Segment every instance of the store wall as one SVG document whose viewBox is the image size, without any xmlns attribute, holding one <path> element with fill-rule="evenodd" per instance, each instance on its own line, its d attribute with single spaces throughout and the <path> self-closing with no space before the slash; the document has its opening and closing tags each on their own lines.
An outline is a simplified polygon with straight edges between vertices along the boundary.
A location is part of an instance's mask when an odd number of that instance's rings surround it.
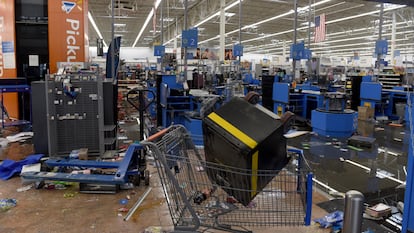
<svg viewBox="0 0 414 233">
<path fill-rule="evenodd" d="M 0 3 L 0 78 L 16 78 L 17 73 L 16 70 L 15 39 L 15 19 L 14 4 L 14 0 L 2 0 Z M 18 118 L 19 113 L 17 97 L 17 93 L 9 93 L 4 95 L 4 103 L 5 107 L 8 112 L 9 116 L 14 118 Z"/>
<path fill-rule="evenodd" d="M 151 62 L 155 62 L 157 58 L 154 55 L 153 49 L 152 48 L 144 47 L 134 47 L 136 48 L 128 47 L 121 47 L 120 54 L 120 59 L 124 59 L 126 61 L 146 61 L 147 59 Z M 95 47 L 89 47 L 89 53 L 91 60 L 92 61 L 98 58 L 99 59 L 103 57 L 97 57 L 97 48 Z M 108 49 L 109 48 L 104 48 L 104 54 L 106 54 Z"/>
</svg>

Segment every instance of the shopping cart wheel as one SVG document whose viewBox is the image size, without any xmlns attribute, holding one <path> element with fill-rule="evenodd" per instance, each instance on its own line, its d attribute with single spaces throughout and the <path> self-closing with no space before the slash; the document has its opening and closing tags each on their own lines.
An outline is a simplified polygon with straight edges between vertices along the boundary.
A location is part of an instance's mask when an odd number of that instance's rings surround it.
<svg viewBox="0 0 414 233">
<path fill-rule="evenodd" d="M 129 182 L 130 182 L 135 186 L 139 186 L 141 181 L 141 179 L 140 174 L 136 174 L 134 175 L 130 175 L 129 178 Z"/>
<path fill-rule="evenodd" d="M 147 170 L 145 170 L 144 173 L 144 177 L 145 185 L 148 186 L 150 182 L 150 172 Z"/>
</svg>

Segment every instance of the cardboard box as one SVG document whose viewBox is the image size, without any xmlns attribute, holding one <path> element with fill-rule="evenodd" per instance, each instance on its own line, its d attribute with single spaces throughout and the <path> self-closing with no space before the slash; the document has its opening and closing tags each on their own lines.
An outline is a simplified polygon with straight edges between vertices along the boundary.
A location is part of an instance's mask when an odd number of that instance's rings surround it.
<svg viewBox="0 0 414 233">
<path fill-rule="evenodd" d="M 373 119 L 374 117 L 374 109 L 369 107 L 363 106 L 358 106 L 358 120 L 366 120 Z"/>
<path fill-rule="evenodd" d="M 88 160 L 88 148 L 81 148 L 80 150 L 79 148 L 79 153 L 78 155 L 80 160 Z"/>
</svg>

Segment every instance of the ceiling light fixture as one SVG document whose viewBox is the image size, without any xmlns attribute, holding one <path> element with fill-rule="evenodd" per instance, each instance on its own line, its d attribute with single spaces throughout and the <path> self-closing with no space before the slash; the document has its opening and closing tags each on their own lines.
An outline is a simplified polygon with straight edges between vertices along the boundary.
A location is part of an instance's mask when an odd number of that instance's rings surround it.
<svg viewBox="0 0 414 233">
<path fill-rule="evenodd" d="M 217 12 L 211 15 L 205 19 L 194 25 L 193 27 L 198 27 L 212 19 L 216 16 L 220 15 L 220 11 L 217 11 Z M 227 6 L 226 6 L 224 10 L 226 11 L 234 7 L 243 1 L 244 0 L 237 0 L 231 4 Z M 166 45 L 170 43 L 175 39 L 180 37 L 182 35 L 178 35 L 176 36 L 164 43 L 164 45 Z M 204 41 L 198 43 L 200 44 L 217 38 L 219 37 L 214 37 Z"/>
<path fill-rule="evenodd" d="M 132 45 L 132 47 L 135 47 L 142 35 L 144 31 L 148 25 L 151 19 L 155 12 L 156 8 L 157 9 L 161 2 L 161 0 L 157 0 L 155 4 L 155 9 L 153 8 L 152 8 L 145 21 L 143 25 L 134 42 Z"/>
<path fill-rule="evenodd" d="M 374 14 L 379 12 L 379 10 L 375 10 L 377 11 L 373 11 L 357 15 L 341 18 L 335 20 L 327 21 L 326 24 L 330 24 L 345 21 L 351 19 L 352 19 L 369 15 Z M 241 42 L 244 43 L 254 41 L 262 39 L 269 37 L 285 34 L 293 32 L 295 30 L 291 29 L 293 30 L 287 30 L 285 31 L 272 34 L 269 34 L 265 36 L 251 39 L 243 41 Z M 384 9 L 384 11 L 387 11 L 394 10 L 406 7 L 406 5 L 401 5 L 391 8 Z M 302 28 L 298 28 L 297 30 L 301 30 L 308 27 L 300 27 Z"/>
<path fill-rule="evenodd" d="M 105 47 L 108 47 L 104 40 L 102 35 L 93 18 L 90 12 L 88 10 L 88 18 L 90 22 L 95 30 L 100 40 L 101 38 L 103 42 L 103 43 Z"/>
<path fill-rule="evenodd" d="M 243 30 L 250 28 L 257 28 L 258 25 L 271 21 L 284 17 L 289 16 L 289 15 L 294 13 L 294 10 L 289 10 L 289 11 L 273 17 L 271 17 L 267 19 L 242 27 L 242 31 Z M 315 7 L 319 5 L 324 4 L 333 0 L 324 0 L 310 5 L 310 7 Z M 304 6 L 306 7 L 299 8 L 298 11 L 305 11 L 309 9 L 309 6 Z M 234 30 L 225 34 L 227 36 L 231 34 L 235 33 L 239 31 L 239 29 L 235 29 L 237 30 Z M 203 43 L 207 41 L 211 41 L 209 40 L 213 38 L 211 38 L 201 42 L 199 43 Z"/>
</svg>

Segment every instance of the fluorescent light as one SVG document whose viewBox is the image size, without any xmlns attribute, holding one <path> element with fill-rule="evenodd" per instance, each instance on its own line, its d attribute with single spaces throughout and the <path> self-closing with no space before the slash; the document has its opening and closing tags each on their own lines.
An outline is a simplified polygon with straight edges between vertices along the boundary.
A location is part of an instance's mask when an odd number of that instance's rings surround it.
<svg viewBox="0 0 414 233">
<path fill-rule="evenodd" d="M 373 11 L 364 13 L 358 15 L 354 15 L 338 19 L 325 22 L 327 23 L 325 24 L 330 24 L 347 20 L 361 17 L 378 13 L 381 11 L 379 10 L 375 10 L 377 11 Z M 387 11 L 394 10 L 406 7 L 406 5 L 397 5 L 397 6 L 384 9 L 384 11 Z"/>
<path fill-rule="evenodd" d="M 117 27 L 124 27 L 127 25 L 124 23 L 114 23 L 114 26 Z"/>
<path fill-rule="evenodd" d="M 103 43 L 105 47 L 108 47 L 104 40 L 102 35 L 93 18 L 89 10 L 88 13 L 88 18 L 90 22 L 95 30 L 100 40 L 101 39 L 102 39 Z"/>
<path fill-rule="evenodd" d="M 149 22 L 154 14 L 154 8 L 152 8 L 145 21 L 143 25 L 134 42 L 132 46 L 133 47 L 135 47 L 137 43 L 142 35 L 144 31 L 148 25 Z M 155 4 L 155 10 L 157 9 L 161 2 L 161 0 L 157 0 Z"/>
<path fill-rule="evenodd" d="M 198 27 L 203 24 L 214 18 L 215 16 L 219 16 L 220 14 L 220 10 L 206 18 L 198 23 L 194 25 L 194 27 Z M 236 1 L 229 5 L 224 8 L 225 12 L 226 11 L 232 8 L 242 2 L 244 0 L 236 0 Z M 230 12 L 229 14 L 231 14 Z"/>
</svg>

